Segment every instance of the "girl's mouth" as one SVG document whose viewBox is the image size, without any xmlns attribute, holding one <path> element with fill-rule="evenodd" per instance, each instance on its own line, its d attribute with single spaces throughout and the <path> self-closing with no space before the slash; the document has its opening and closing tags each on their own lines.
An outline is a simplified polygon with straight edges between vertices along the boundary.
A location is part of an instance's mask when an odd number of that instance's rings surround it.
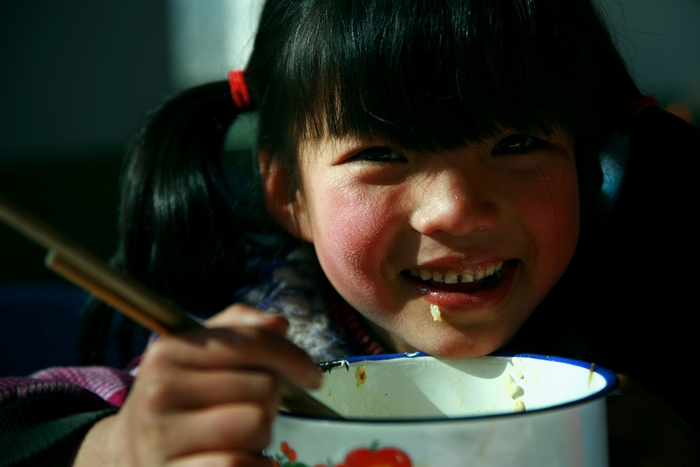
<svg viewBox="0 0 700 467">
<path fill-rule="evenodd" d="M 402 275 L 410 280 L 418 282 L 428 288 L 447 292 L 472 293 L 495 287 L 505 275 L 507 270 L 515 264 L 518 260 L 510 260 L 493 264 L 478 270 L 473 271 L 455 272 L 451 271 L 447 272 L 429 270 L 429 269 L 408 270 L 402 271 Z"/>
</svg>

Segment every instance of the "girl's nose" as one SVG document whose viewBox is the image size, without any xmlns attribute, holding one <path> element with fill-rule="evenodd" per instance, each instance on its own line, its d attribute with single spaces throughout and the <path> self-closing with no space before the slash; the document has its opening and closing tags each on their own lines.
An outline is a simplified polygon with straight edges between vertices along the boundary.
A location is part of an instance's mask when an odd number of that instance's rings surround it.
<svg viewBox="0 0 700 467">
<path fill-rule="evenodd" d="M 414 209 L 411 215 L 411 223 L 414 229 L 426 235 L 438 232 L 442 232 L 457 236 L 467 234 L 476 231 L 491 229 L 497 225 L 499 217 L 499 210 L 484 180 L 479 182 L 453 173 L 444 173 L 435 176 L 424 184 L 422 189 L 416 190 Z"/>
</svg>

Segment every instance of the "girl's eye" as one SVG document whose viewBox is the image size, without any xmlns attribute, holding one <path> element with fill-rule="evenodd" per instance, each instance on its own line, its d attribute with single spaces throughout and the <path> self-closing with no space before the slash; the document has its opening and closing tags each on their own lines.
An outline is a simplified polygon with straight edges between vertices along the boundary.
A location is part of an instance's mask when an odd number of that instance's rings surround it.
<svg viewBox="0 0 700 467">
<path fill-rule="evenodd" d="M 542 143 L 542 140 L 527 134 L 513 134 L 502 139 L 495 145 L 492 151 L 492 155 L 509 154 L 513 154 L 530 150 Z"/>
<path fill-rule="evenodd" d="M 352 157 L 351 160 L 375 162 L 383 162 L 402 161 L 406 160 L 401 154 L 392 149 L 385 147 L 370 147 L 359 152 Z"/>
</svg>

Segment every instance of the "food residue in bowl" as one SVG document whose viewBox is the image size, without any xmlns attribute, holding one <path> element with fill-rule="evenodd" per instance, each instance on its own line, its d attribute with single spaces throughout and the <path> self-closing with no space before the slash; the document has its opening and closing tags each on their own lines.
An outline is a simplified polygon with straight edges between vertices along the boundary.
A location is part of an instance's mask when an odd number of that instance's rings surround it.
<svg viewBox="0 0 700 467">
<path fill-rule="evenodd" d="M 442 320 L 441 316 L 441 312 L 438 306 L 434 304 L 430 304 L 430 312 L 432 316 L 434 321 L 439 322 L 443 321 Z"/>
<path fill-rule="evenodd" d="M 518 399 L 524 395 L 524 389 L 517 384 L 511 375 L 508 375 L 505 382 L 507 394 L 513 399 Z"/>
<path fill-rule="evenodd" d="M 355 375 L 356 377 L 357 386 L 358 388 L 364 384 L 367 378 L 364 365 L 362 365 L 357 368 Z"/>
<path fill-rule="evenodd" d="M 595 368 L 595 363 L 591 363 L 590 365 L 588 381 L 588 388 L 590 391 L 590 386 L 593 379 Z"/>
<path fill-rule="evenodd" d="M 516 383 L 515 379 L 510 375 L 508 375 L 505 381 L 506 391 L 509 396 L 514 400 L 514 412 L 521 412 L 526 410 L 524 402 L 520 399 L 524 394 L 524 389 Z"/>
</svg>

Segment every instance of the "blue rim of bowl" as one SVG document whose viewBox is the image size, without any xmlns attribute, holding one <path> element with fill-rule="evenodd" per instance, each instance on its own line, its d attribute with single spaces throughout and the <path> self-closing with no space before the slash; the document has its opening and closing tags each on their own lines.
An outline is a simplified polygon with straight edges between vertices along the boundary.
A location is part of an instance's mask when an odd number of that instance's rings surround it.
<svg viewBox="0 0 700 467">
<path fill-rule="evenodd" d="M 533 413 L 549 412 L 584 404 L 595 399 L 603 398 L 617 393 L 617 377 L 612 371 L 593 363 L 569 358 L 545 355 L 525 353 L 502 353 L 498 352 L 484 356 L 488 357 L 521 358 L 537 359 L 562 363 L 589 369 L 593 366 L 593 371 L 605 379 L 605 386 L 598 391 L 583 398 L 543 408 L 514 413 L 501 413 L 472 416 L 444 418 L 439 417 L 431 418 L 378 418 L 374 419 L 349 417 L 341 420 L 320 416 L 287 412 L 280 412 L 284 417 L 341 423 L 400 424 L 435 422 L 450 423 L 474 420 L 520 416 Z M 433 357 L 423 352 L 414 352 L 412 353 L 400 353 L 350 357 L 331 361 L 353 363 L 365 361 L 377 361 L 404 358 L 410 358 Z"/>
</svg>

